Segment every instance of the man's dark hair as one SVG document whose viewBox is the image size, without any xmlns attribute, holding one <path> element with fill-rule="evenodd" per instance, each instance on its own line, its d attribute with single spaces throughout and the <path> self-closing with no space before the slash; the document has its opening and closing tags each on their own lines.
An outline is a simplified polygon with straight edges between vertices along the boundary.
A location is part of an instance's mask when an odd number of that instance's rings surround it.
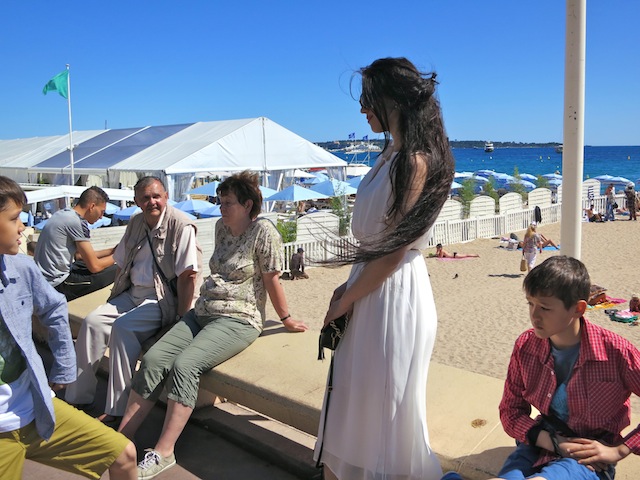
<svg viewBox="0 0 640 480">
<path fill-rule="evenodd" d="M 0 211 L 3 211 L 11 207 L 11 202 L 17 206 L 22 207 L 27 203 L 26 195 L 20 186 L 13 180 L 4 176 L 0 176 Z"/>
<path fill-rule="evenodd" d="M 88 204 L 94 203 L 98 205 L 108 202 L 109 198 L 105 191 L 101 188 L 96 186 L 91 186 L 82 192 L 80 196 L 77 204 L 81 207 L 86 207 L 90 205 Z"/>
<path fill-rule="evenodd" d="M 143 191 L 147 187 L 152 184 L 156 182 L 160 184 L 163 188 L 166 193 L 166 188 L 163 182 L 159 177 L 153 176 L 146 176 L 141 178 L 137 182 L 134 187 L 134 195 L 138 195 L 138 193 Z"/>
<path fill-rule="evenodd" d="M 581 261 L 571 257 L 561 255 L 551 257 L 531 270 L 524 280 L 523 289 L 527 295 L 536 297 L 540 296 L 555 297 L 562 301 L 567 310 L 574 306 L 579 300 L 589 301 L 591 283 L 587 269 Z"/>
</svg>

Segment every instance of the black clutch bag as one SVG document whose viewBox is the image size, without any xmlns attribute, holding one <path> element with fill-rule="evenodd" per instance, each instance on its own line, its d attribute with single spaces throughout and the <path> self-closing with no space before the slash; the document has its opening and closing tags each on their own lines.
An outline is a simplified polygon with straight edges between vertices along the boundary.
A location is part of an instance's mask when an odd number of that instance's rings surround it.
<svg viewBox="0 0 640 480">
<path fill-rule="evenodd" d="M 332 320 L 329 324 L 323 327 L 320 333 L 319 342 L 319 349 L 318 360 L 324 360 L 324 347 L 334 351 L 337 347 L 339 342 L 344 335 L 349 322 L 348 314 L 344 314 L 336 319 Z"/>
</svg>

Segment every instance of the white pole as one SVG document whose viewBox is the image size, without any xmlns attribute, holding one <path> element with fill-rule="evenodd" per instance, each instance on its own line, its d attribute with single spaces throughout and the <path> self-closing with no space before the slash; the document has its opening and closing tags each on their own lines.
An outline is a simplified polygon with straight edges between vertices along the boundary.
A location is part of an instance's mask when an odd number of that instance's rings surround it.
<svg viewBox="0 0 640 480">
<path fill-rule="evenodd" d="M 68 85 L 67 86 L 68 113 L 69 123 L 69 142 L 70 162 L 71 186 L 75 185 L 74 163 L 74 159 L 73 148 L 74 150 L 72 131 L 72 121 L 71 100 L 70 77 L 70 73 L 68 73 L 67 78 Z M 70 64 L 66 64 L 67 71 L 69 72 L 70 68 Z"/>
<path fill-rule="evenodd" d="M 565 82 L 564 94 L 563 163 L 563 168 L 561 220 L 561 248 L 562 254 L 580 259 L 581 253 L 582 185 L 584 153 L 584 114 L 585 92 L 586 22 L 586 0 L 567 0 L 566 7 Z"/>
</svg>

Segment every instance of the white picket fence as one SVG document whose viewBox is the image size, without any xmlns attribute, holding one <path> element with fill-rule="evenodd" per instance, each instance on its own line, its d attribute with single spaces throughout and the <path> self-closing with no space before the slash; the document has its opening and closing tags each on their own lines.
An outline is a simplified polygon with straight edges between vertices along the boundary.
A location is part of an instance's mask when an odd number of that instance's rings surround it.
<svg viewBox="0 0 640 480">
<path fill-rule="evenodd" d="M 480 238 L 489 238 L 507 235 L 512 232 L 525 230 L 534 219 L 534 207 L 517 210 L 510 210 L 505 213 L 464 219 L 454 218 L 450 215 L 453 211 L 439 217 L 450 217 L 446 219 L 440 219 L 434 224 L 429 245 L 432 247 L 439 243 L 446 244 L 469 242 Z M 336 236 L 337 224 L 337 217 L 329 212 L 321 215 L 301 217 L 297 221 L 303 225 L 299 241 L 284 244 L 285 271 L 289 271 L 289 262 L 292 254 L 300 247 L 304 249 L 307 264 L 311 266 L 320 264 L 325 261 L 332 260 L 354 248 L 358 241 L 352 235 L 340 237 Z M 216 218 L 196 220 L 197 238 L 203 250 L 204 275 L 208 275 L 210 271 L 208 263 L 215 245 L 214 237 Z M 95 249 L 102 249 L 114 246 L 124 234 L 125 226 L 94 229 L 90 238 Z M 541 207 L 542 225 L 560 222 L 561 203 Z M 601 212 L 605 211 L 606 197 L 598 195 L 590 199 L 583 199 L 583 209 L 593 204 L 595 209 Z M 624 194 L 617 194 L 616 201 L 622 207 L 626 207 L 626 198 Z M 274 213 L 266 215 L 276 224 L 277 218 Z M 32 238 L 37 240 L 37 234 Z"/>
</svg>

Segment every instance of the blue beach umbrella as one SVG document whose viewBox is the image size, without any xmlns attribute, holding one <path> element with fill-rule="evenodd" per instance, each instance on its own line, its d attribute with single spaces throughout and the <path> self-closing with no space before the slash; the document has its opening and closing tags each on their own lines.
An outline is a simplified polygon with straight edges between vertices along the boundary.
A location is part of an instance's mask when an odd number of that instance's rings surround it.
<svg viewBox="0 0 640 480">
<path fill-rule="evenodd" d="M 619 176 L 602 175 L 594 177 L 595 179 L 605 183 L 608 183 L 616 185 L 622 185 L 626 186 L 626 184 L 631 183 L 632 183 L 629 179 Z"/>
<path fill-rule="evenodd" d="M 482 169 L 484 170 L 479 170 L 475 172 L 474 172 L 476 176 L 480 176 L 485 177 L 491 176 L 496 173 L 495 171 L 486 169 Z"/>
<path fill-rule="evenodd" d="M 209 209 L 215 205 L 208 201 L 190 199 L 185 201 L 176 203 L 173 207 L 186 213 L 195 214 L 199 214 L 203 211 Z"/>
<path fill-rule="evenodd" d="M 454 176 L 455 179 L 460 178 L 469 178 L 474 176 L 475 175 L 471 172 L 456 172 L 455 171 Z"/>
<path fill-rule="evenodd" d="M 263 200 L 267 197 L 268 197 L 277 193 L 277 190 L 269 188 L 270 187 L 259 186 L 259 188 L 262 194 Z"/>
<path fill-rule="evenodd" d="M 473 180 L 475 182 L 479 184 L 480 183 L 484 184 L 489 182 L 489 179 L 485 177 L 481 176 L 473 175 L 475 176 L 471 177 Z"/>
<path fill-rule="evenodd" d="M 545 174 L 541 176 L 545 178 L 547 179 L 562 180 L 562 175 L 560 175 L 555 173 L 551 173 L 549 174 Z"/>
<path fill-rule="evenodd" d="M 112 215 L 120 209 L 118 206 L 110 202 L 108 202 L 106 203 L 105 214 L 110 215 Z"/>
<path fill-rule="evenodd" d="M 129 221 L 132 216 L 141 212 L 141 208 L 136 205 L 132 205 L 132 206 L 122 209 L 118 211 L 113 214 L 113 218 L 117 220 L 125 221 Z"/>
<path fill-rule="evenodd" d="M 111 225 L 112 221 L 112 219 L 108 217 L 104 216 L 103 217 L 99 219 L 95 222 L 93 224 L 89 224 L 89 229 L 94 229 L 102 227 Z"/>
<path fill-rule="evenodd" d="M 361 182 L 365 175 L 360 175 L 347 180 L 347 183 L 352 187 L 358 189 Z"/>
<path fill-rule="evenodd" d="M 453 190 L 457 189 L 462 188 L 462 184 L 461 184 L 457 182 L 453 181 L 451 186 L 451 190 Z"/>
<path fill-rule="evenodd" d="M 186 191 L 185 194 L 195 194 L 211 196 L 215 197 L 217 195 L 216 191 L 218 187 L 221 182 L 217 181 L 212 182 L 208 183 L 196 188 L 191 189 Z"/>
<path fill-rule="evenodd" d="M 551 178 L 553 179 L 549 179 L 547 183 L 550 185 L 548 186 L 557 187 L 563 184 L 561 179 Z"/>
<path fill-rule="evenodd" d="M 508 182 L 515 181 L 515 177 L 511 175 L 504 173 L 500 173 L 496 172 L 491 175 L 493 178 L 499 181 L 504 182 Z"/>
<path fill-rule="evenodd" d="M 535 184 L 526 180 L 522 180 L 518 181 L 519 180 L 515 180 L 507 183 L 508 187 L 512 187 L 515 185 L 521 185 L 527 190 L 532 190 L 536 188 Z"/>
<path fill-rule="evenodd" d="M 37 230 L 42 230 L 46 224 L 48 220 L 46 219 L 34 225 L 34 229 Z"/>
<path fill-rule="evenodd" d="M 202 218 L 207 218 L 220 217 L 221 215 L 220 206 L 218 205 L 213 205 L 211 208 L 203 210 L 199 213 L 201 219 Z"/>
<path fill-rule="evenodd" d="M 323 194 L 294 184 L 265 199 L 267 201 L 299 201 L 321 199 L 329 198 L 328 196 Z"/>
<path fill-rule="evenodd" d="M 331 179 L 312 186 L 310 190 L 332 197 L 344 195 L 351 195 L 357 193 L 357 189 L 351 186 L 349 183 L 341 181 L 335 179 Z"/>
<path fill-rule="evenodd" d="M 33 214 L 29 211 L 27 212 L 21 212 L 19 215 L 20 221 L 24 224 L 29 227 L 34 226 L 34 218 Z"/>
<path fill-rule="evenodd" d="M 523 180 L 531 181 L 532 182 L 536 182 L 538 179 L 538 177 L 534 175 L 526 173 L 522 173 L 521 175 L 520 173 L 520 178 Z"/>
<path fill-rule="evenodd" d="M 302 184 L 307 185 L 314 185 L 329 180 L 329 177 L 323 173 L 319 172 L 315 173 L 314 172 L 310 172 L 315 176 L 312 178 L 307 178 L 301 182 Z"/>
</svg>

